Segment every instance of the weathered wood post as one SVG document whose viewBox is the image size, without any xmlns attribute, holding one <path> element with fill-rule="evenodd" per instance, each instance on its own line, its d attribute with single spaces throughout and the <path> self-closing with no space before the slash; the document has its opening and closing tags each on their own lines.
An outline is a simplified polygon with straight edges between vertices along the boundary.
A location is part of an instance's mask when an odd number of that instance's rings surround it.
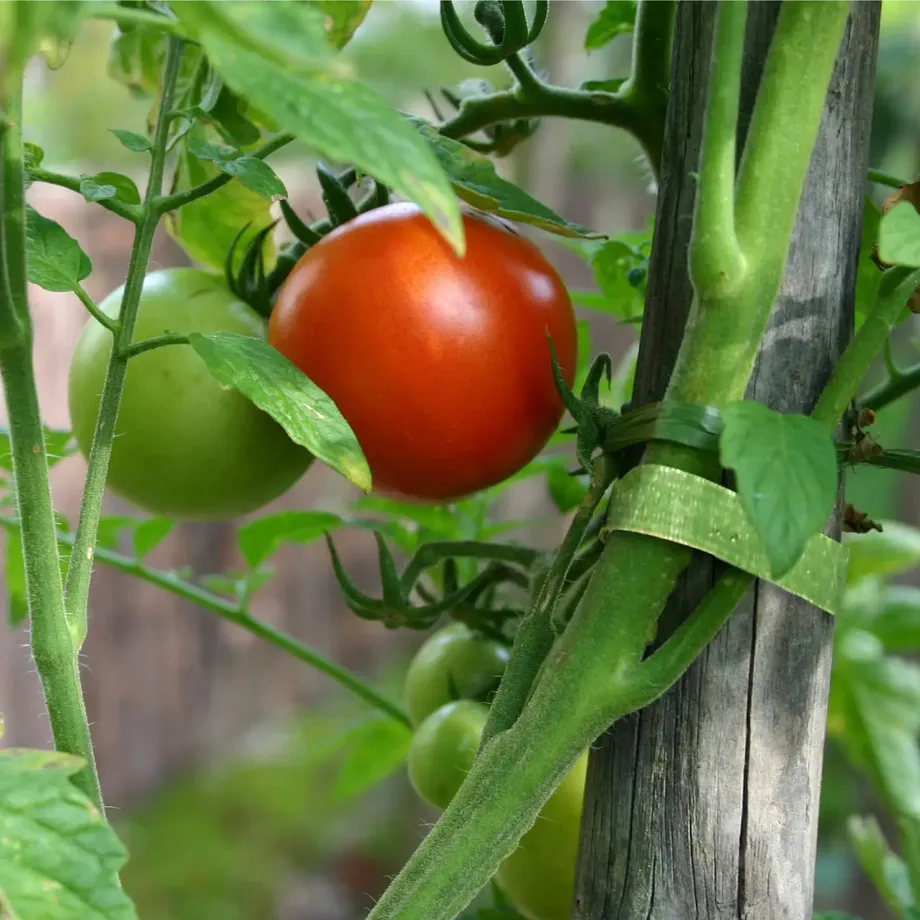
<svg viewBox="0 0 920 920">
<path fill-rule="evenodd" d="M 743 605 L 684 679 L 654 706 L 616 725 L 599 743 L 590 760 L 574 916 L 578 920 L 807 920 L 811 919 L 819 790 L 832 642 L 831 619 L 809 604 L 759 581 Z M 809 411 L 849 336 L 868 152 L 880 5 L 876 0 L 854 2 L 828 96 L 795 230 L 787 272 L 748 394 L 780 411 Z M 674 361 L 691 299 L 687 254 L 716 3 L 680 2 L 673 53 L 672 86 L 647 307 L 635 391 L 636 404 L 661 399 Z M 741 126 L 744 132 L 780 4 L 773 0 L 749 4 Z M 700 557 L 684 577 L 667 614 L 672 624 L 692 608 L 712 582 L 712 562 Z"/>
</svg>

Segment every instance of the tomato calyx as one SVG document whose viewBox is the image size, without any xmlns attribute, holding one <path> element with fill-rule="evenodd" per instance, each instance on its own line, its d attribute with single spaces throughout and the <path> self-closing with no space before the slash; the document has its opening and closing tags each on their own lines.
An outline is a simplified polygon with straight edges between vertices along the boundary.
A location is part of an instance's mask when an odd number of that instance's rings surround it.
<svg viewBox="0 0 920 920">
<path fill-rule="evenodd" d="M 429 629 L 444 614 L 449 613 L 454 619 L 495 638 L 504 640 L 504 624 L 523 615 L 523 610 L 508 604 L 501 596 L 501 588 L 517 589 L 526 595 L 531 586 L 530 570 L 541 556 L 537 550 L 486 543 L 443 544 L 443 552 L 431 552 L 437 544 L 427 544 L 409 561 L 403 574 L 399 574 L 391 552 L 382 536 L 375 532 L 382 589 L 381 598 L 373 597 L 357 588 L 346 573 L 331 536 L 326 535 L 334 572 L 346 606 L 360 618 L 382 622 L 387 628 Z M 461 583 L 456 556 L 483 559 L 487 564 L 465 583 Z M 426 570 L 443 564 L 440 589 L 422 581 Z M 421 603 L 413 601 L 417 595 Z"/>
<path fill-rule="evenodd" d="M 358 182 L 358 173 L 352 166 L 338 176 L 321 161 L 316 170 L 328 216 L 309 224 L 305 223 L 286 200 L 282 199 L 280 204 L 283 220 L 296 239 L 282 249 L 273 268 L 267 273 L 264 258 L 264 242 L 280 221 L 275 221 L 259 231 L 248 243 L 237 268 L 237 254 L 241 243 L 251 224 L 244 225 L 232 242 L 224 263 L 224 274 L 227 285 L 233 293 L 264 317 L 268 317 L 271 313 L 277 292 L 304 253 L 334 229 L 352 220 L 361 214 L 389 203 L 390 191 L 375 178 L 370 189 L 357 203 L 351 199 L 350 191 Z"/>
</svg>

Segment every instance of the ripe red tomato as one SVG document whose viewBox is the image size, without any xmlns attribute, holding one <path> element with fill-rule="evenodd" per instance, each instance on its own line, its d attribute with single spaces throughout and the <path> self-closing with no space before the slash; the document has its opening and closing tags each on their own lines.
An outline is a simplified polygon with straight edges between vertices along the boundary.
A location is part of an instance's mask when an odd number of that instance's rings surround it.
<svg viewBox="0 0 920 920">
<path fill-rule="evenodd" d="M 529 462 L 542 448 L 560 421 L 563 407 L 553 382 L 547 332 L 551 336 L 567 383 L 572 383 L 576 362 L 576 325 L 570 300 L 560 277 L 535 245 L 488 219 L 465 215 L 466 256 L 460 260 L 415 205 L 398 202 L 369 212 L 338 228 L 305 253 L 279 290 L 269 325 L 269 342 L 330 396 L 353 429 L 366 455 L 377 491 L 420 501 L 444 501 L 460 498 L 503 481 Z"/>
</svg>

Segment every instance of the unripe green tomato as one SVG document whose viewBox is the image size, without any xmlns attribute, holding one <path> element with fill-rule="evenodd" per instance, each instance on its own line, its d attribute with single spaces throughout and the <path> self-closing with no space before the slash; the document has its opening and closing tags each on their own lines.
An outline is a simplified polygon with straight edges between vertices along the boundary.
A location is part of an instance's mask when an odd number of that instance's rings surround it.
<svg viewBox="0 0 920 920">
<path fill-rule="evenodd" d="M 510 649 L 500 642 L 476 633 L 463 623 L 454 623 L 432 635 L 420 648 L 410 665 L 405 679 L 404 694 L 407 711 L 413 725 L 418 725 L 433 712 L 449 702 L 459 699 L 485 701 L 497 688 L 510 656 Z"/>
<path fill-rule="evenodd" d="M 515 909 L 528 920 L 571 920 L 581 820 L 588 756 L 585 751 L 544 806 L 533 827 L 525 834 L 516 850 L 502 862 L 495 876 L 496 882 Z"/>
<path fill-rule="evenodd" d="M 494 879 L 510 903 L 526 920 L 570 920 L 574 895 L 575 875 L 588 753 L 585 752 L 543 807 L 533 827 L 524 835 L 515 851 L 501 863 Z M 427 717 L 416 730 L 409 748 L 408 767 L 410 780 L 417 794 L 430 804 L 442 810 L 446 808 L 460 787 L 475 760 L 488 712 L 486 705 L 468 700 L 460 700 L 445 705 Z"/>
<path fill-rule="evenodd" d="M 187 519 L 218 519 L 247 514 L 282 495 L 301 477 L 313 460 L 309 452 L 291 440 L 281 426 L 235 389 L 219 384 L 190 344 L 165 346 L 136 355 L 129 360 L 108 471 L 107 487 L 147 511 Z M 264 338 L 267 322 L 231 293 L 220 278 L 198 269 L 184 268 L 151 272 L 143 281 L 133 342 L 169 333 L 179 334 L 225 332 Z M 89 455 L 113 339 L 110 332 L 90 318 L 74 351 L 69 376 L 69 406 L 73 432 L 82 454 Z M 98 306 L 105 315 L 117 320 L 124 288 L 117 289 Z"/>
<path fill-rule="evenodd" d="M 422 721 L 413 735 L 408 754 L 408 771 L 411 784 L 419 796 L 428 803 L 442 810 L 447 806 L 458 790 L 475 759 L 488 711 L 483 704 L 470 700 L 457 700 L 439 708 Z"/>
</svg>

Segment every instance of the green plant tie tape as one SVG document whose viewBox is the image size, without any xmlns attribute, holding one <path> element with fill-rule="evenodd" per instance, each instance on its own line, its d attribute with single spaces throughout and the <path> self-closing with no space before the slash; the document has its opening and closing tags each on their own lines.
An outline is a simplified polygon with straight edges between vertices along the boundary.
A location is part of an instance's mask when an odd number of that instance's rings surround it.
<svg viewBox="0 0 920 920">
<path fill-rule="evenodd" d="M 816 534 L 807 542 L 804 552 L 793 568 L 780 578 L 772 578 L 766 553 L 736 494 L 723 486 L 689 473 L 665 466 L 648 464 L 634 468 L 616 484 L 612 493 L 605 530 L 630 531 L 678 543 L 709 554 L 735 567 L 774 584 L 832 614 L 837 614 L 846 578 L 847 548 L 823 534 Z"/>
</svg>

